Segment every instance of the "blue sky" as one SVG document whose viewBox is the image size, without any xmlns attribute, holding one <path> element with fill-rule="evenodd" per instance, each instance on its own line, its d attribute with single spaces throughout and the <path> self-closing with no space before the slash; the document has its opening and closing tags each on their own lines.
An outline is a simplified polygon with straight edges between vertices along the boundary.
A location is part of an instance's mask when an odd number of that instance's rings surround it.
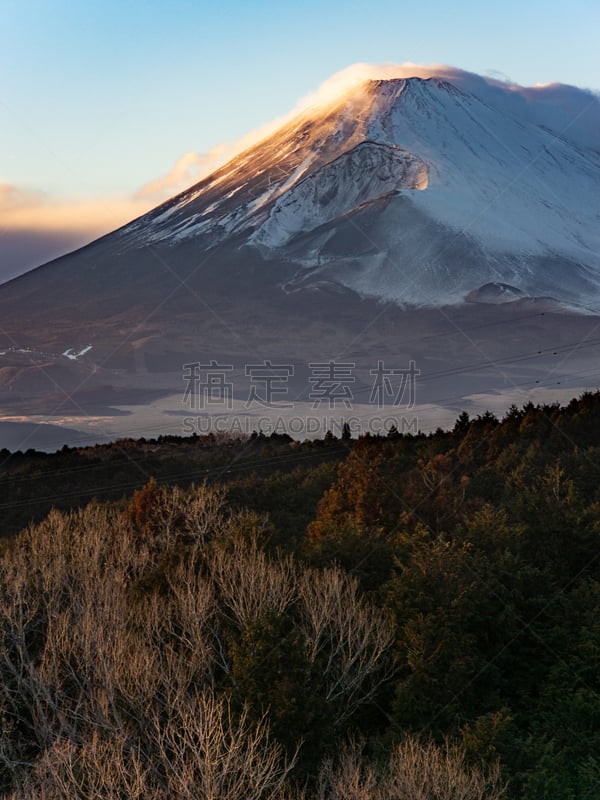
<svg viewBox="0 0 600 800">
<path fill-rule="evenodd" d="M 177 0 L 0 0 L 0 115 L 0 180 L 6 198 L 21 193 L 32 206 L 38 198 L 45 203 L 97 199 L 115 205 L 117 219 L 120 201 L 168 171 L 180 156 L 189 151 L 202 153 L 222 141 L 234 141 L 248 131 L 285 113 L 302 97 L 335 72 L 357 61 L 445 63 L 483 74 L 495 69 L 519 84 L 559 81 L 600 90 L 600 62 L 597 41 L 600 19 L 599 0 L 506 2 L 424 2 L 332 0 L 325 6 L 317 2 L 196 2 Z"/>
</svg>

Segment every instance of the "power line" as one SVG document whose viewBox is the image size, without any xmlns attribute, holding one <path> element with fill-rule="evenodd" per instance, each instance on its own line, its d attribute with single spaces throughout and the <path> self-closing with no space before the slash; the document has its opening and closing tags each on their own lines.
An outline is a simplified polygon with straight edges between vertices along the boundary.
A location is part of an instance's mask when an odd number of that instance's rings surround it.
<svg viewBox="0 0 600 800">
<path fill-rule="evenodd" d="M 248 463 L 191 470 L 165 477 L 163 483 L 167 484 L 194 478 L 203 478 L 208 479 L 231 473 L 250 472 L 265 466 L 271 466 L 288 461 L 296 462 L 315 458 L 318 453 L 312 452 L 301 455 L 291 452 L 281 455 Z M 85 489 L 60 495 L 53 494 L 40 497 L 30 498 L 19 501 L 0 504 L 0 510 L 7 510 L 37 503 L 49 502 L 83 496 L 93 492 L 114 492 L 135 489 L 140 485 L 140 481 L 129 481 L 125 483 L 113 484 Z M 348 447 L 344 446 L 328 448 L 325 453 L 337 455 L 348 451 Z"/>
</svg>

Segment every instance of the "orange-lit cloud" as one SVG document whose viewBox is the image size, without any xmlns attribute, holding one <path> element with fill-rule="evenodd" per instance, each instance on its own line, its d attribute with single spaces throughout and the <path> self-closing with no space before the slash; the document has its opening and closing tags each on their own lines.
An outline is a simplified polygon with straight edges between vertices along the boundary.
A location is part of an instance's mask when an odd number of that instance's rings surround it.
<svg viewBox="0 0 600 800">
<path fill-rule="evenodd" d="M 139 199 L 150 198 L 156 202 L 160 202 L 187 188 L 222 164 L 228 159 L 232 147 L 225 144 L 220 144 L 204 155 L 192 151 L 185 154 L 178 159 L 167 174 L 145 185 L 134 196 Z"/>
<path fill-rule="evenodd" d="M 439 64 L 421 65 L 408 62 L 401 64 L 375 64 L 359 62 L 349 66 L 334 74 L 319 86 L 317 90 L 308 94 L 299 100 L 292 114 L 302 112 L 312 107 L 317 107 L 334 101 L 341 95 L 368 80 L 406 78 L 413 77 L 428 78 L 434 76 L 446 76 L 451 72 L 455 72 L 454 68 Z"/>
<path fill-rule="evenodd" d="M 22 209 L 34 206 L 44 202 L 44 194 L 41 192 L 37 192 L 20 188 L 10 184 L 0 182 L 0 221 L 4 222 L 5 217 L 10 214 Z"/>
<path fill-rule="evenodd" d="M 83 245 L 133 219 L 151 208 L 153 204 L 150 199 L 111 197 L 58 200 L 48 198 L 44 193 L 22 189 L 8 183 L 0 183 L 0 283 L 27 270 Z"/>
<path fill-rule="evenodd" d="M 188 152 L 179 158 L 165 175 L 145 185 L 136 193 L 135 197 L 140 200 L 149 199 L 156 205 L 184 190 L 201 180 L 226 163 L 238 154 L 251 147 L 270 135 L 298 113 L 297 109 L 252 131 L 240 138 L 232 142 L 221 143 L 213 148 L 207 153 Z"/>
<path fill-rule="evenodd" d="M 51 200 L 41 193 L 23 193 L 16 187 L 10 187 L 5 184 L 0 187 L 0 236 L 4 230 L 25 230 L 34 227 L 42 231 L 56 231 L 77 229 L 88 231 L 95 234 L 118 227 L 149 209 L 149 203 L 134 198 L 108 197 L 73 200 Z"/>
</svg>

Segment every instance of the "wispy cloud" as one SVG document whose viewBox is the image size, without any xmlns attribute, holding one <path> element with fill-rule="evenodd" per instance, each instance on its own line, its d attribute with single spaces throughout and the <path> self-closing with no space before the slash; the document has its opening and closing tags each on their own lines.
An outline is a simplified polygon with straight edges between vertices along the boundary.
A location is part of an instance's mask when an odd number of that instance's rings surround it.
<svg viewBox="0 0 600 800">
<path fill-rule="evenodd" d="M 186 153 L 177 160 L 166 175 L 158 178 L 143 186 L 135 195 L 140 200 L 148 198 L 156 202 L 160 202 L 187 188 L 224 163 L 235 150 L 235 145 L 220 144 L 204 155 L 193 151 Z"/>
</svg>

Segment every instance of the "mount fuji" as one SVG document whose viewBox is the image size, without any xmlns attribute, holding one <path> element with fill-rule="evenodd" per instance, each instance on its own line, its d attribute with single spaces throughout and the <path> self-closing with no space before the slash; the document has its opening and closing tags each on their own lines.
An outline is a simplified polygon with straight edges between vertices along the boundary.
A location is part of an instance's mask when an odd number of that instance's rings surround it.
<svg viewBox="0 0 600 800">
<path fill-rule="evenodd" d="M 122 408 L 147 404 L 154 397 L 175 391 L 183 363 L 211 355 L 241 365 L 255 358 L 285 358 L 298 365 L 343 354 L 367 365 L 386 355 L 420 358 L 423 373 L 463 368 L 460 396 L 498 390 L 486 369 L 469 367 L 482 361 L 505 366 L 496 371 L 505 387 L 526 377 L 542 387 L 549 369 L 555 377 L 558 363 L 544 359 L 547 344 L 564 348 L 593 336 L 600 300 L 600 102 L 596 96 L 569 87 L 551 86 L 527 90 L 441 68 L 438 75 L 368 77 L 297 113 L 272 133 L 187 190 L 115 232 L 0 287 L 0 406 L 7 412 L 19 403 L 29 416 L 50 411 L 62 391 L 72 414 L 130 414 Z M 534 364 L 511 371 L 507 366 L 526 343 L 541 356 Z M 425 398 L 436 404 L 458 381 L 444 381 Z M 587 362 L 570 359 L 580 372 Z"/>
<path fill-rule="evenodd" d="M 569 129 L 556 132 L 516 117 L 441 78 L 368 80 L 323 109 L 303 113 L 271 138 L 245 153 L 209 178 L 120 232 L 124 246 L 133 249 L 147 244 L 195 241 L 199 250 L 207 250 L 227 240 L 255 249 L 266 260 L 284 260 L 297 266 L 293 279 L 281 285 L 285 292 L 327 281 L 356 291 L 359 295 L 419 306 L 438 306 L 463 302 L 469 294 L 490 283 L 509 285 L 520 295 L 551 296 L 562 302 L 595 303 L 600 291 L 600 152 L 568 140 Z"/>
</svg>

